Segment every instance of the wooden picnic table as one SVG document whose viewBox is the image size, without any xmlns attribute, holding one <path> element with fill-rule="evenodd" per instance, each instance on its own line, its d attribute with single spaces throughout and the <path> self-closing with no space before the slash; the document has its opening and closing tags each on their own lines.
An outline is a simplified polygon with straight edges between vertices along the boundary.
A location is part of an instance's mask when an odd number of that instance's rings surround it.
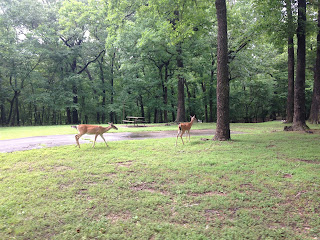
<svg viewBox="0 0 320 240">
<path fill-rule="evenodd" d="M 128 116 L 127 115 L 126 120 L 121 120 L 125 123 L 132 123 L 135 125 L 133 126 L 138 126 L 139 123 L 145 123 L 144 119 L 146 118 L 142 117 Z"/>
</svg>

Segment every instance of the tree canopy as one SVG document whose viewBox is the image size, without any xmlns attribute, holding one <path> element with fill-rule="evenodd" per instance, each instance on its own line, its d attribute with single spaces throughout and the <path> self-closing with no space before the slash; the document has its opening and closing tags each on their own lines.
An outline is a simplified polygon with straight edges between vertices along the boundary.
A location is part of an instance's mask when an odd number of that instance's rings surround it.
<svg viewBox="0 0 320 240">
<path fill-rule="evenodd" d="M 142 0 L 44 0 L 40 1 L 24 0 L 0 0 L 0 125 L 32 125 L 86 123 L 105 123 L 109 121 L 119 123 L 129 115 L 145 117 L 147 122 L 168 122 L 189 120 L 189 115 L 195 115 L 198 119 L 208 122 L 217 121 L 217 46 L 218 24 L 215 3 L 207 0 L 194 1 L 190 0 Z M 229 105 L 230 109 L 229 118 L 231 122 L 253 122 L 279 118 L 286 119 L 288 88 L 288 37 L 296 33 L 298 15 L 298 6 L 289 0 L 248 0 L 226 0 L 228 32 L 227 72 L 230 89 Z M 306 36 L 305 118 L 309 118 L 314 86 L 314 73 L 317 55 L 318 13 L 318 1 L 309 1 L 306 12 Z M 291 45 L 296 49 L 297 42 L 295 38 Z"/>
</svg>

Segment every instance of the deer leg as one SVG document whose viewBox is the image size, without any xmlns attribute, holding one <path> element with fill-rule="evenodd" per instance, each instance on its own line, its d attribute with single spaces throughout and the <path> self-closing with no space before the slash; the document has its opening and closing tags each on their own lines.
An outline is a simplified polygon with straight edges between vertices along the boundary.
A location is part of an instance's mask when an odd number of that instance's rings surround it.
<svg viewBox="0 0 320 240">
<path fill-rule="evenodd" d="M 176 147 L 177 145 L 177 141 L 179 136 L 181 132 L 181 130 L 178 130 L 178 133 L 176 139 Z"/>
<path fill-rule="evenodd" d="M 107 147 L 108 145 L 104 137 L 103 138 L 103 134 L 100 134 L 101 137 L 104 141 L 106 145 Z"/>
<path fill-rule="evenodd" d="M 80 147 L 79 140 L 82 135 L 78 134 L 76 135 L 75 136 L 76 142 L 80 149 Z"/>
<path fill-rule="evenodd" d="M 188 135 L 189 131 L 186 131 L 186 142 L 188 142 Z M 189 140 L 190 142 L 190 139 Z"/>
<path fill-rule="evenodd" d="M 99 134 L 96 134 L 95 137 L 93 144 L 92 148 L 93 147 L 94 148 L 97 137 Z"/>
<path fill-rule="evenodd" d="M 184 133 L 182 130 L 180 137 L 183 143 L 184 146 L 184 142 L 182 137 Z"/>
</svg>

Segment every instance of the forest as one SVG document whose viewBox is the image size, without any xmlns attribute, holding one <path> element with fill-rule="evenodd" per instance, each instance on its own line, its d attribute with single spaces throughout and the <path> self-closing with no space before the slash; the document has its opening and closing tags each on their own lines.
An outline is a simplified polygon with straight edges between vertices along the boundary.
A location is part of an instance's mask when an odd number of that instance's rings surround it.
<svg viewBox="0 0 320 240">
<path fill-rule="evenodd" d="M 104 123 L 108 122 L 121 123 L 128 115 L 145 117 L 146 121 L 152 123 L 182 121 L 190 120 L 189 114 L 204 122 L 215 122 L 217 118 L 217 40 L 218 28 L 215 2 L 206 0 L 39 0 L 0 0 L 0 125 L 5 126 L 70 124 L 85 123 Z M 229 105 L 230 113 L 229 122 L 259 122 L 277 119 L 282 119 L 292 123 L 294 98 L 294 82 L 297 66 L 297 36 L 299 32 L 298 1 L 290 0 L 227 0 L 228 76 L 230 87 Z M 305 81 L 302 85 L 305 111 L 304 118 L 318 124 L 320 117 L 320 48 L 319 1 L 306 1 L 305 24 L 303 28 L 305 34 Z"/>
</svg>

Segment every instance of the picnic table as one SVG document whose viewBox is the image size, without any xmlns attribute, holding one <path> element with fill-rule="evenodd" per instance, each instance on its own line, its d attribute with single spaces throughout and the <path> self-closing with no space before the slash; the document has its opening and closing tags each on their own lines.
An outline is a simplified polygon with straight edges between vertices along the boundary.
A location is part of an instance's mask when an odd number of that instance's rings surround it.
<svg viewBox="0 0 320 240">
<path fill-rule="evenodd" d="M 144 117 L 143 117 L 128 116 L 127 115 L 126 120 L 122 120 L 123 122 L 127 124 L 128 123 L 133 123 L 134 126 L 138 126 L 139 123 L 141 123 L 145 124 Z"/>
</svg>

